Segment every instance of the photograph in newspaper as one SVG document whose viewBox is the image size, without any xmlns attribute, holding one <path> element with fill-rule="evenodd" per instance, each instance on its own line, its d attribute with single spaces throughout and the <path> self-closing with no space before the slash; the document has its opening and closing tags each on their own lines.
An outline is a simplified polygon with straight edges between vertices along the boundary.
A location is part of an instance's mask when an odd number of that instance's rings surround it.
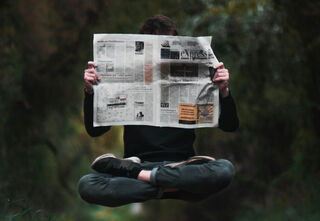
<svg viewBox="0 0 320 221">
<path fill-rule="evenodd" d="M 100 76 L 100 83 L 94 86 L 94 126 L 123 125 L 146 125 L 187 128 L 208 127 L 218 126 L 219 110 L 219 89 L 212 81 L 213 76 L 212 68 L 218 62 L 211 48 L 211 37 L 197 37 L 154 35 L 126 34 L 95 34 L 93 43 L 94 47 L 94 61 L 97 65 L 96 69 Z"/>
</svg>

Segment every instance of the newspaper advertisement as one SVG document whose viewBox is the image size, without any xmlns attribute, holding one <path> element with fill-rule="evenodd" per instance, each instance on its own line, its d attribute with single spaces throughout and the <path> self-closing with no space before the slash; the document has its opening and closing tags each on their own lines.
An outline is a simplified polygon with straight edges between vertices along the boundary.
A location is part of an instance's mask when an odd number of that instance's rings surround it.
<svg viewBox="0 0 320 221">
<path fill-rule="evenodd" d="M 97 65 L 96 69 L 100 76 L 100 83 L 94 86 L 94 126 L 125 125 L 148 125 L 166 127 L 193 128 L 218 126 L 219 110 L 219 88 L 211 81 L 215 72 L 213 68 L 218 62 L 211 47 L 211 37 L 198 37 L 138 34 L 94 34 L 93 46 L 94 56 L 94 61 Z"/>
</svg>

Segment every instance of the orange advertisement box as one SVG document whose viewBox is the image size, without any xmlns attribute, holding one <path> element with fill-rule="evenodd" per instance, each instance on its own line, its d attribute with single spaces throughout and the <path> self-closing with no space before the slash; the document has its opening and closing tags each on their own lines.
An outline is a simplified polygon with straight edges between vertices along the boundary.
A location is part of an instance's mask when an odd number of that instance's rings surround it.
<svg viewBox="0 0 320 221">
<path fill-rule="evenodd" d="M 179 104 L 179 123 L 182 124 L 196 124 L 197 122 L 197 105 L 193 104 Z"/>
</svg>

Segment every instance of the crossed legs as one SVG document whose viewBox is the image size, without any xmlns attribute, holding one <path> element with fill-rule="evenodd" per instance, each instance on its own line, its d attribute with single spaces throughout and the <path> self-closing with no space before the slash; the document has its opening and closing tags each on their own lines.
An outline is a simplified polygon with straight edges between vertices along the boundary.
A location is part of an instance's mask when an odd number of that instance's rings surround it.
<svg viewBox="0 0 320 221">
<path fill-rule="evenodd" d="M 88 174 L 81 178 L 78 185 L 79 193 L 84 200 L 90 203 L 113 207 L 135 202 L 141 202 L 152 199 L 178 199 L 190 201 L 197 201 L 206 198 L 212 194 L 218 192 L 228 186 L 234 175 L 234 169 L 232 164 L 228 161 L 223 159 L 215 160 L 199 161 L 195 163 L 175 166 L 174 167 L 168 166 L 168 162 L 145 162 L 141 163 L 141 169 L 136 178 L 123 177 L 111 175 L 110 173 L 104 173 Z"/>
</svg>

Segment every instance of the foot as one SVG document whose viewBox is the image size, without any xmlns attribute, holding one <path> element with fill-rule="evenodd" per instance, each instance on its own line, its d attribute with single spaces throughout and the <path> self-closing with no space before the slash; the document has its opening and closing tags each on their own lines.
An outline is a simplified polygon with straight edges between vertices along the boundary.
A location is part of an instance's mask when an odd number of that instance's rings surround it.
<svg viewBox="0 0 320 221">
<path fill-rule="evenodd" d="M 141 160 L 137 157 L 132 157 L 123 159 L 119 159 L 117 158 L 112 154 L 105 154 L 96 158 L 91 165 L 91 168 L 100 173 L 108 173 L 117 176 L 128 177 L 133 178 L 137 178 L 139 173 L 142 169 L 140 164 Z"/>
</svg>

